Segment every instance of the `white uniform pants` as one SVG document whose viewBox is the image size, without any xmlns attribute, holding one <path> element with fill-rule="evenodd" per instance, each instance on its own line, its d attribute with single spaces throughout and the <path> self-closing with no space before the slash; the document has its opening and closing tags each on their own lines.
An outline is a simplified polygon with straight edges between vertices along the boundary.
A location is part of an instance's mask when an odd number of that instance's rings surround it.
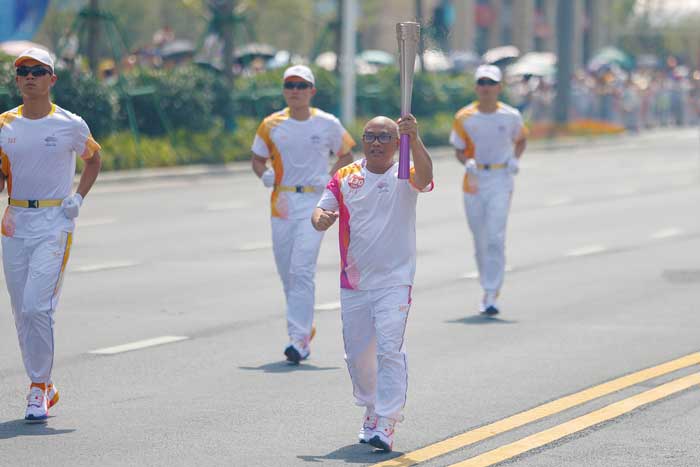
<svg viewBox="0 0 700 467">
<path fill-rule="evenodd" d="M 497 294 L 503 284 L 505 267 L 505 243 L 507 222 L 513 188 L 512 176 L 504 173 L 495 176 L 489 175 L 479 176 L 478 191 L 474 194 L 464 193 L 464 199 L 465 211 L 468 223 L 473 236 L 476 261 L 481 285 L 485 292 Z"/>
<path fill-rule="evenodd" d="M 60 232 L 46 237 L 27 239 L 2 236 L 3 258 L 3 267 L 18 335 L 21 352 L 27 374 L 31 381 L 37 383 L 50 383 L 54 356 L 54 313 L 58 304 L 64 271 L 69 257 L 72 238 L 72 233 Z"/>
<path fill-rule="evenodd" d="M 272 228 L 273 248 L 277 269 L 283 285 L 287 307 L 286 312 L 289 337 L 291 341 L 300 342 L 307 346 L 312 330 L 315 295 L 315 286 L 314 279 L 318 255 L 323 234 L 313 228 L 310 218 L 291 220 L 272 218 Z"/>
<path fill-rule="evenodd" d="M 410 286 L 398 286 L 387 288 L 364 291 L 341 289 L 341 313 L 346 362 L 353 386 L 353 392 L 357 405 L 373 409 L 377 415 L 401 421 L 407 393 L 407 365 L 404 341 L 405 328 L 410 307 Z"/>
</svg>

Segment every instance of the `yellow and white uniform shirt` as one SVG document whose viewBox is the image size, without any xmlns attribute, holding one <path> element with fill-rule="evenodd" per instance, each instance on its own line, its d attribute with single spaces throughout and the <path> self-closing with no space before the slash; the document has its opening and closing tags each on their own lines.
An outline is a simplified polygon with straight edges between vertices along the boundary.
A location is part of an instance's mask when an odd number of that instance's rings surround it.
<svg viewBox="0 0 700 467">
<path fill-rule="evenodd" d="M 416 267 L 416 207 L 419 191 L 414 184 L 415 169 L 411 167 L 409 180 L 398 180 L 398 161 L 384 174 L 371 173 L 366 167 L 366 158 L 339 169 L 328 184 L 318 205 L 321 209 L 339 212 L 339 241 L 341 261 L 341 289 L 368 290 L 399 286 L 412 286 Z M 429 192 L 435 187 L 432 181 L 421 192 Z"/>
<path fill-rule="evenodd" d="M 71 195 L 76 165 L 76 153 L 84 160 L 91 158 L 101 147 L 92 137 L 89 128 L 82 118 L 53 104 L 50 113 L 41 119 L 29 119 L 23 116 L 21 106 L 0 115 L 0 169 L 5 176 L 10 198 L 20 200 L 61 200 Z M 75 225 L 74 220 L 66 218 L 61 206 L 35 209 L 7 206 L 2 221 L 2 235 L 9 237 L 26 238 L 36 238 L 58 232 L 73 232 Z"/>
<path fill-rule="evenodd" d="M 461 150 L 467 158 L 474 158 L 479 166 L 497 166 L 507 163 L 510 158 L 514 157 L 514 143 L 527 136 L 527 131 L 520 113 L 517 109 L 500 102 L 496 111 L 491 113 L 481 113 L 478 108 L 478 102 L 474 102 L 456 113 L 450 137 L 450 142 L 457 150 Z M 464 183 L 464 191 L 467 192 L 467 178 L 465 172 Z M 508 171 L 502 170 L 503 175 Z"/>
<path fill-rule="evenodd" d="M 274 187 L 271 198 L 271 216 L 286 219 L 304 219 L 309 218 L 319 199 L 328 180 L 329 158 L 331 154 L 340 156 L 349 152 L 355 142 L 336 117 L 317 108 L 311 108 L 311 118 L 303 121 L 292 119 L 288 107 L 265 118 L 258 129 L 251 149 L 256 156 L 270 159 L 275 173 Z M 312 191 L 298 193 L 279 190 L 278 186 L 291 187 L 317 187 Z"/>
</svg>

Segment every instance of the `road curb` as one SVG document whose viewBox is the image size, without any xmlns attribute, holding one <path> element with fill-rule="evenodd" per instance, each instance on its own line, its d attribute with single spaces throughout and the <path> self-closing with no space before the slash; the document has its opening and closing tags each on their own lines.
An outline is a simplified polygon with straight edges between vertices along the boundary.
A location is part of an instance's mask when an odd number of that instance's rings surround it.
<svg viewBox="0 0 700 467">
<path fill-rule="evenodd" d="M 146 181 L 218 176 L 247 173 L 251 170 L 249 161 L 238 161 L 225 164 L 215 165 L 208 165 L 204 164 L 150 169 L 137 169 L 133 170 L 104 172 L 99 175 L 98 184 L 132 183 Z M 528 143 L 528 151 L 551 151 L 586 146 L 616 145 L 638 137 L 638 135 L 621 135 L 579 138 L 560 140 L 536 140 Z M 453 156 L 454 150 L 449 146 L 430 147 L 431 154 L 437 159 Z"/>
</svg>

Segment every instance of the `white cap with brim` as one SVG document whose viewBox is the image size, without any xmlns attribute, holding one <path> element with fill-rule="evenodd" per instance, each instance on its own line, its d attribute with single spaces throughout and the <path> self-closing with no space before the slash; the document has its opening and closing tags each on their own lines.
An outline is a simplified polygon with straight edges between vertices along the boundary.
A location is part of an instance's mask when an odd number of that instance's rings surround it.
<svg viewBox="0 0 700 467">
<path fill-rule="evenodd" d="M 482 78 L 486 78 L 498 82 L 502 81 L 502 75 L 501 71 L 497 66 L 493 65 L 482 65 L 477 68 L 475 75 L 475 79 L 478 80 Z"/>
<path fill-rule="evenodd" d="M 286 69 L 283 76 L 283 80 L 286 80 L 291 77 L 299 77 L 315 86 L 315 79 L 313 73 L 307 66 L 301 65 L 296 65 Z"/>
<path fill-rule="evenodd" d="M 19 55 L 15 61 L 14 64 L 15 67 L 19 67 L 24 61 L 32 59 L 42 64 L 50 67 L 53 73 L 54 67 L 54 63 L 50 53 L 46 50 L 38 48 L 30 48 Z"/>
</svg>

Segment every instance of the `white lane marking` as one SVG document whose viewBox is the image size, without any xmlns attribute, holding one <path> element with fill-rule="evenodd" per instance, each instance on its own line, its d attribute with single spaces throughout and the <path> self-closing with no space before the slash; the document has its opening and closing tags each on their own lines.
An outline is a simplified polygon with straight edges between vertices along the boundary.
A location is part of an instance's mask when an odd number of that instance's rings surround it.
<svg viewBox="0 0 700 467">
<path fill-rule="evenodd" d="M 232 201 L 230 202 L 214 203 L 207 206 L 206 211 L 220 211 L 238 209 L 243 208 L 247 206 L 247 204 L 239 201 Z"/>
<path fill-rule="evenodd" d="M 548 206 L 559 206 L 569 204 L 574 200 L 570 197 L 564 196 L 562 197 L 554 198 L 545 203 L 547 207 Z"/>
<path fill-rule="evenodd" d="M 566 256 L 572 257 L 576 257 L 597 254 L 606 251 L 606 247 L 602 245 L 589 245 L 587 246 L 581 247 L 570 251 L 566 253 Z"/>
<path fill-rule="evenodd" d="M 116 346 L 105 348 L 90 351 L 89 354 L 109 355 L 131 351 L 166 344 L 189 339 L 187 336 L 162 336 L 134 342 Z"/>
<path fill-rule="evenodd" d="M 272 243 L 268 242 L 253 242 L 251 243 L 243 244 L 239 246 L 234 249 L 236 251 L 254 251 L 259 250 L 268 249 L 272 248 Z"/>
<path fill-rule="evenodd" d="M 651 235 L 651 239 L 662 239 L 669 238 L 681 235 L 684 231 L 678 228 L 672 227 L 664 229 L 658 231 Z"/>
<path fill-rule="evenodd" d="M 130 261 L 117 261 L 113 262 L 108 262 L 71 268 L 71 272 L 93 272 L 106 270 L 117 269 L 125 268 L 135 266 L 139 264 L 138 262 Z"/>
<path fill-rule="evenodd" d="M 113 218 L 93 218 L 95 219 L 90 219 L 82 221 L 79 220 L 77 223 L 78 227 L 89 227 L 96 226 L 113 224 L 117 222 L 117 219 Z"/>
<path fill-rule="evenodd" d="M 193 182 L 172 181 L 174 182 L 161 182 L 146 184 L 133 184 L 127 183 L 120 186 L 115 186 L 97 187 L 91 190 L 91 193 L 100 194 L 125 193 L 160 189 L 161 188 L 175 188 L 189 186 L 193 186 Z"/>
<path fill-rule="evenodd" d="M 341 304 L 338 300 L 337 302 L 331 302 L 323 304 L 317 305 L 315 307 L 315 311 L 330 311 L 337 310 L 341 308 Z"/>
<path fill-rule="evenodd" d="M 461 278 L 468 279 L 478 279 L 479 275 L 478 271 L 473 271 L 462 275 Z M 512 272 L 514 269 L 514 267 L 510 265 L 506 265 L 505 268 L 505 272 Z"/>
<path fill-rule="evenodd" d="M 639 192 L 638 188 L 624 187 L 618 189 L 614 191 L 614 194 L 618 196 L 623 196 L 635 194 Z"/>
</svg>

